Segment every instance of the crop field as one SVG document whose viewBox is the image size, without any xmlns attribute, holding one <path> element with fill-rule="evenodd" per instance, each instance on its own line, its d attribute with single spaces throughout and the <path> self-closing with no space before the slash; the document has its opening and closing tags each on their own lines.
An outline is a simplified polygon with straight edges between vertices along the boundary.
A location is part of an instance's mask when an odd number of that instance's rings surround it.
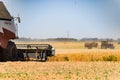
<svg viewBox="0 0 120 80">
<path fill-rule="evenodd" d="M 115 49 L 100 49 L 100 42 L 98 42 L 98 46 L 99 44 L 98 48 L 88 49 L 84 47 L 84 43 L 86 42 L 54 42 L 50 41 L 52 42 L 15 42 L 18 43 L 23 44 L 27 43 L 28 44 L 51 44 L 55 49 L 56 55 L 53 57 L 48 58 L 48 61 L 120 61 L 120 44 L 116 44 L 118 43 L 116 42 L 113 43 L 115 47 Z"/>
<path fill-rule="evenodd" d="M 56 53 L 54 57 L 48 57 L 48 61 L 46 62 L 39 62 L 33 61 L 19 62 L 21 61 L 13 62 L 1 62 L 0 65 L 0 80 L 120 80 L 120 45 L 116 43 L 114 43 L 115 47 L 115 49 L 100 49 L 100 42 L 98 48 L 88 49 L 84 48 L 84 42 L 24 42 L 15 42 L 25 44 L 25 43 L 32 44 L 39 44 L 37 43 L 44 44 L 50 44 L 56 49 Z"/>
</svg>

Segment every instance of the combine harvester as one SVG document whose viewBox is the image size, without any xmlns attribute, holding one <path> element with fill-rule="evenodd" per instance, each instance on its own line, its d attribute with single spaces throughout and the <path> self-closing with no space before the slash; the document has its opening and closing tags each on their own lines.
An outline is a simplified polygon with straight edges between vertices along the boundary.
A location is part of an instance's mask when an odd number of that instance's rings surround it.
<svg viewBox="0 0 120 80">
<path fill-rule="evenodd" d="M 8 11 L 3 3 L 4 2 L 0 2 L 0 61 L 10 61 L 25 60 L 25 58 L 29 59 L 28 53 L 36 53 L 36 58 L 40 60 L 45 61 L 47 60 L 47 56 L 53 56 L 55 54 L 55 50 L 54 49 L 51 45 L 47 44 L 17 44 L 17 47 L 16 44 L 13 42 L 9 40 L 14 39 L 18 39 L 17 32 L 17 24 L 15 22 L 17 19 L 20 24 L 20 17 L 12 17 Z M 23 53 L 26 53 L 26 56 L 23 55 Z"/>
</svg>

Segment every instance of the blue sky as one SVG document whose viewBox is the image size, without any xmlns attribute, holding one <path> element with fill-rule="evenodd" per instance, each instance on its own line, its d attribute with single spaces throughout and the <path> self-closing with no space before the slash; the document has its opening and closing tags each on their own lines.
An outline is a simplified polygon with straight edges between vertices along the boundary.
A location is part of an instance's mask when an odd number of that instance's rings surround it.
<svg viewBox="0 0 120 80">
<path fill-rule="evenodd" d="M 3 1 L 10 12 L 12 16 L 16 16 L 19 14 L 21 18 L 21 23 L 17 26 L 19 26 L 18 30 L 19 34 L 19 37 L 23 37 L 38 38 L 43 39 L 48 38 L 67 37 L 67 33 L 69 32 L 69 37 L 76 38 L 78 39 L 87 37 L 87 38 L 91 37 L 90 38 L 98 37 L 96 38 L 113 38 L 115 39 L 120 38 L 120 5 L 120 1 L 118 0 L 1 0 Z"/>
</svg>

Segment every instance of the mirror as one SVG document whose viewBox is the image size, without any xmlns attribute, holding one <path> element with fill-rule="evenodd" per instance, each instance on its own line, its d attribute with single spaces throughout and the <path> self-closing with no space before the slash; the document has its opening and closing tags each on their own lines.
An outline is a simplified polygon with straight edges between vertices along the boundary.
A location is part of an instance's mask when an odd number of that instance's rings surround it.
<svg viewBox="0 0 120 80">
<path fill-rule="evenodd" d="M 18 22 L 20 23 L 21 21 L 20 17 L 16 17 L 18 18 Z"/>
</svg>

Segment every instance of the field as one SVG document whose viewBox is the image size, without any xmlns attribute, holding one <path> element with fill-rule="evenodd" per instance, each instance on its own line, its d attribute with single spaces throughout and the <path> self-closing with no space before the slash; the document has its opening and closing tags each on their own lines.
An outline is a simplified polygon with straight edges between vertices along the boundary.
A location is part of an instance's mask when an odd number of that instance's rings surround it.
<svg viewBox="0 0 120 80">
<path fill-rule="evenodd" d="M 47 43 L 52 45 L 56 50 L 56 55 L 53 57 L 49 57 L 47 62 L 37 62 L 33 61 L 19 62 L 21 61 L 15 62 L 1 62 L 0 65 L 0 80 L 119 80 L 120 78 L 120 45 L 116 43 L 113 44 L 117 47 L 114 50 L 106 49 L 101 50 L 100 47 L 92 49 L 88 49 L 84 48 L 84 42 L 25 42 L 26 43 L 30 44 L 33 43 Z M 25 44 L 24 43 L 24 42 L 18 42 L 21 43 Z M 100 43 L 99 44 L 100 46 Z"/>
<path fill-rule="evenodd" d="M 120 63 L 118 62 L 45 62 L 47 63 L 41 62 L 7 62 L 3 63 L 0 63 L 0 80 L 119 80 L 120 78 Z"/>
<path fill-rule="evenodd" d="M 26 44 L 24 43 L 30 44 L 34 44 L 32 43 L 37 44 L 37 43 L 42 44 L 51 44 L 55 49 L 56 53 L 57 54 L 53 57 L 48 58 L 49 61 L 120 61 L 120 44 L 116 44 L 118 43 L 116 42 L 113 43 L 115 47 L 115 49 L 100 49 L 100 42 L 98 42 L 99 44 L 98 48 L 88 49 L 84 47 L 84 43 L 86 42 L 54 42 L 50 41 L 52 42 L 24 42 L 26 43 L 22 42 L 15 42 L 17 43 Z"/>
</svg>

